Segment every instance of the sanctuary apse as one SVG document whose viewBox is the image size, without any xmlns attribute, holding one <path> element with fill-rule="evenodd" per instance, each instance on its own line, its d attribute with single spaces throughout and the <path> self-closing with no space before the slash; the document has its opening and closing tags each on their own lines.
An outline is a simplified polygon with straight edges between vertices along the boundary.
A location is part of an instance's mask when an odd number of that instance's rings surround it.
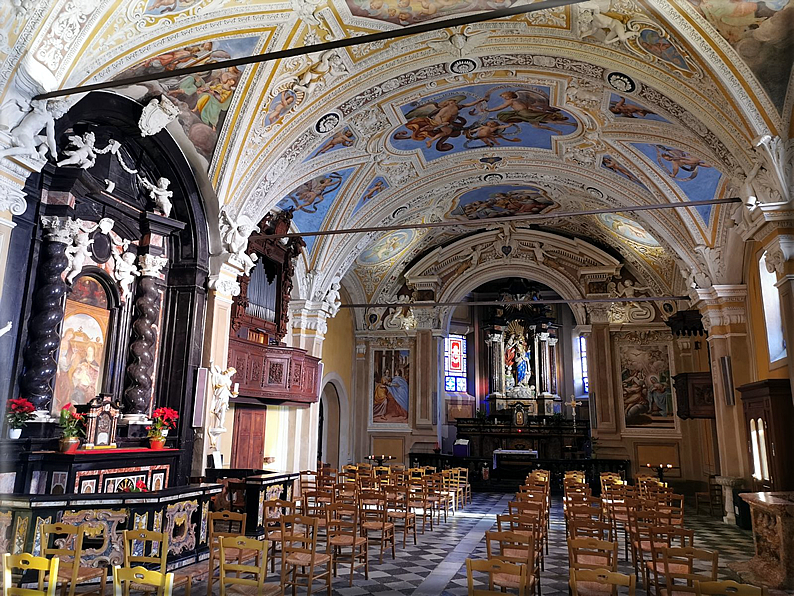
<svg viewBox="0 0 794 596">
<path fill-rule="evenodd" d="M 132 526 L 171 533 L 170 565 L 196 562 L 208 553 L 206 526 L 211 508 L 233 502 L 249 511 L 251 533 L 262 532 L 260 499 L 295 497 L 297 473 L 325 463 L 336 469 L 380 454 L 396 465 L 466 466 L 477 488 L 504 488 L 538 465 L 551 470 L 558 486 L 565 471 L 616 472 L 629 479 L 661 465 L 667 482 L 687 495 L 721 493 L 720 516 L 733 524 L 740 490 L 794 491 L 784 435 L 792 416 L 794 273 L 790 6 L 785 2 L 745 3 L 684 0 L 592 0 L 449 29 L 442 19 L 493 9 L 492 1 L 404 2 L 400 13 L 374 1 L 281 2 L 68 2 L 14 2 L 0 8 L 0 401 L 8 415 L 0 446 L 0 492 L 14 498 L 0 509 L 0 550 L 34 548 L 38 526 L 47 519 L 100 525 L 116 537 Z M 438 29 L 256 63 L 227 62 L 242 57 L 418 25 L 437 22 Z M 93 83 L 105 88 L 44 99 L 39 95 Z M 143 505 L 120 493 L 140 487 L 159 494 Z M 60 438 L 84 433 L 75 453 L 61 452 Z M 97 564 L 117 563 L 122 549 L 113 541 Z M 69 499 L 68 511 L 48 494 Z"/>
</svg>

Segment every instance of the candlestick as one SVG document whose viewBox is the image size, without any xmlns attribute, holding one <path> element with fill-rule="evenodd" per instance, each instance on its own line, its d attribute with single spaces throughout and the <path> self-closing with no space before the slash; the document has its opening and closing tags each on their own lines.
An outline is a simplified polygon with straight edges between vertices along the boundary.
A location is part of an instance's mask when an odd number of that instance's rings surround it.
<svg viewBox="0 0 794 596">
<path fill-rule="evenodd" d="M 235 383 L 234 385 L 233 392 L 235 395 L 239 394 L 239 383 Z"/>
</svg>

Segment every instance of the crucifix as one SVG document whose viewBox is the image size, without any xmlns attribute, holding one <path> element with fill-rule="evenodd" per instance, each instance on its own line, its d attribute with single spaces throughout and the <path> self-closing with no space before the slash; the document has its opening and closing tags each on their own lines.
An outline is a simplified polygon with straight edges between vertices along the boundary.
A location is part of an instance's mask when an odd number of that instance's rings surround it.
<svg viewBox="0 0 794 596">
<path fill-rule="evenodd" d="M 572 393 L 570 396 L 570 401 L 564 403 L 564 405 L 572 407 L 572 418 L 575 427 L 576 424 L 576 407 L 582 405 L 582 402 L 576 401 L 575 397 Z"/>
</svg>

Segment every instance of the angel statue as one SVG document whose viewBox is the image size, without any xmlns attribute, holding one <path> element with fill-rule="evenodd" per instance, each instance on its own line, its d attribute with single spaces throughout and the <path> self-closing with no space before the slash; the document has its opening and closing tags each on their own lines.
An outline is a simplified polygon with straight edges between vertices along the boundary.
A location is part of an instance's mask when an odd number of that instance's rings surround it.
<svg viewBox="0 0 794 596">
<path fill-rule="evenodd" d="M 135 254 L 126 250 L 128 246 L 129 242 L 125 240 L 124 250 L 123 255 L 116 245 L 113 246 L 113 257 L 115 265 L 113 274 L 121 289 L 123 302 L 125 302 L 131 297 L 132 291 L 132 284 L 136 276 L 140 276 L 141 274 L 135 263 L 136 258 Z"/>
<path fill-rule="evenodd" d="M 29 104 L 29 109 L 20 122 L 9 132 L 11 139 L 11 146 L 0 151 L 0 158 L 15 156 L 26 156 L 45 160 L 48 152 L 54 156 L 58 155 L 55 138 L 55 119 L 63 115 L 65 105 L 62 101 L 49 103 L 45 100 L 32 100 Z M 23 111 L 26 107 L 15 100 L 18 105 Z M 44 128 L 46 134 L 39 134 Z"/>
<path fill-rule="evenodd" d="M 165 217 L 169 217 L 173 206 L 171 199 L 173 195 L 173 191 L 167 190 L 171 180 L 164 177 L 159 178 L 156 185 L 151 183 L 145 178 L 137 175 L 138 180 L 143 187 L 149 191 L 149 196 L 155 204 L 157 210 L 161 212 Z"/>
<path fill-rule="evenodd" d="M 84 232 L 79 232 L 74 240 L 74 244 L 66 248 L 66 255 L 68 262 L 65 279 L 67 283 L 71 285 L 80 273 L 87 259 L 91 257 L 91 253 L 89 247 L 94 241 L 88 237 L 88 233 Z"/>
<path fill-rule="evenodd" d="M 607 286 L 610 293 L 618 297 L 635 298 L 637 292 L 642 292 L 650 290 L 652 288 L 645 286 L 635 286 L 633 280 L 628 279 L 623 282 L 618 281 L 616 285 L 613 281 Z"/>
<path fill-rule="evenodd" d="M 214 389 L 213 400 L 211 410 L 216 419 L 216 423 L 213 428 L 225 430 L 225 419 L 229 406 L 230 400 L 233 394 L 231 377 L 235 375 L 237 371 L 234 367 L 229 367 L 223 372 L 219 366 L 213 364 L 211 367 L 212 377 L 212 381 Z"/>
<path fill-rule="evenodd" d="M 292 86 L 292 91 L 300 91 L 310 96 L 318 85 L 322 83 L 326 76 L 336 77 L 348 72 L 347 68 L 334 48 L 322 52 L 318 55 L 316 61 L 311 62 L 301 70 L 294 74 L 294 82 Z"/>
<path fill-rule="evenodd" d="M 71 135 L 67 138 L 75 148 L 63 151 L 69 157 L 56 163 L 60 167 L 71 165 L 75 165 L 85 170 L 95 166 L 97 154 L 95 150 L 95 136 L 93 132 L 87 132 L 82 137 L 75 135 Z"/>
<path fill-rule="evenodd" d="M 579 5 L 579 32 L 580 38 L 592 36 L 600 29 L 604 32 L 605 36 L 603 40 L 604 44 L 611 44 L 616 42 L 625 43 L 630 39 L 638 37 L 640 32 L 629 30 L 627 26 L 629 16 L 619 14 L 611 9 L 611 0 L 588 0 Z"/>
<path fill-rule="evenodd" d="M 246 252 L 248 244 L 248 240 L 251 233 L 260 231 L 259 226 L 251 225 L 246 221 L 235 222 L 231 219 L 226 211 L 221 211 L 220 217 L 219 228 L 224 250 L 231 254 L 234 258 L 242 267 L 246 275 L 250 275 L 250 271 L 254 266 L 257 259 L 256 253 L 248 254 Z"/>
<path fill-rule="evenodd" d="M 340 289 L 340 285 L 339 281 L 333 281 L 325 296 L 323 301 L 330 316 L 333 317 L 337 314 L 341 306 Z"/>
</svg>

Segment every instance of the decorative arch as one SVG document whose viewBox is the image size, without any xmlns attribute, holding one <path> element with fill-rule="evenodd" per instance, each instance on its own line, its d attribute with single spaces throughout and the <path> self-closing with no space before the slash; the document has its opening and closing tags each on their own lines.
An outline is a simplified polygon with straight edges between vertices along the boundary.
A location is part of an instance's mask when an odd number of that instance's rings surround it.
<svg viewBox="0 0 794 596">
<path fill-rule="evenodd" d="M 343 380 L 339 374 L 335 372 L 330 372 L 322 378 L 320 395 L 322 395 L 326 386 L 330 384 L 334 386 L 339 400 L 339 419 L 340 423 L 339 444 L 339 463 L 340 467 L 353 461 L 351 438 L 351 433 L 341 431 L 345 428 L 350 428 L 350 401 L 348 393 Z"/>
</svg>

